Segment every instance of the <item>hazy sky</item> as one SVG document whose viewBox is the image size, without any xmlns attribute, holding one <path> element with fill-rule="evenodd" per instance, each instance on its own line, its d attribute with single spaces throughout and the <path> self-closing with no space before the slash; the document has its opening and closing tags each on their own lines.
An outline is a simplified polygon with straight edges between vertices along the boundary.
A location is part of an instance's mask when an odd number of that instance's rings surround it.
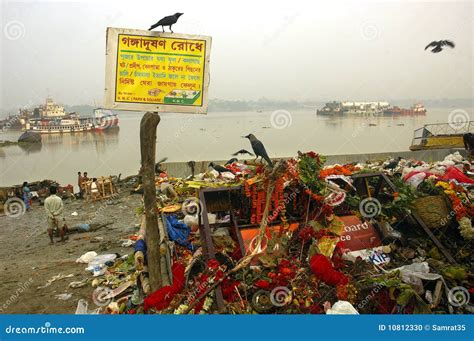
<svg viewBox="0 0 474 341">
<path fill-rule="evenodd" d="M 212 35 L 210 97 L 228 99 L 256 99 L 263 97 L 274 99 L 317 100 L 386 100 L 403 98 L 432 99 L 473 97 L 473 6 L 471 1 L 381 1 L 363 2 L 279 0 L 275 1 L 242 0 L 234 1 L 129 1 L 2 1 L 1 76 L 1 109 L 41 103 L 48 93 L 63 104 L 103 104 L 106 26 L 145 29 L 162 17 L 177 12 L 185 12 L 173 29 L 176 33 Z M 456 47 L 435 55 L 423 49 L 431 40 L 450 39 L 456 43 Z"/>
</svg>

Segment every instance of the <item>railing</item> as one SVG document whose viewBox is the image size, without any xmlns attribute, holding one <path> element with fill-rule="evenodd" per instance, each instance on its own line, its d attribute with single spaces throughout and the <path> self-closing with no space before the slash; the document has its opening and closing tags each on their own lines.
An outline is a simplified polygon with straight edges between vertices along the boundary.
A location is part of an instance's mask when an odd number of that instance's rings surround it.
<svg viewBox="0 0 474 341">
<path fill-rule="evenodd" d="M 429 124 L 425 126 L 414 131 L 414 135 L 411 147 L 416 148 L 421 148 L 428 142 L 428 138 L 439 137 L 446 137 L 463 135 L 467 133 L 474 133 L 474 121 L 467 122 L 463 122 L 458 124 L 453 123 L 449 123 Z"/>
</svg>

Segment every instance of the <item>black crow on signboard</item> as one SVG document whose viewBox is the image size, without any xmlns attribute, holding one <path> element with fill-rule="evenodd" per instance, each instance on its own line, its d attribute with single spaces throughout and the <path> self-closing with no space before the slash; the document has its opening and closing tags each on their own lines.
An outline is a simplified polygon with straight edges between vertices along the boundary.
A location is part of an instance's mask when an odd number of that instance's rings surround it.
<svg viewBox="0 0 474 341">
<path fill-rule="evenodd" d="M 425 47 L 425 50 L 429 49 L 427 48 L 432 48 L 431 51 L 433 53 L 438 53 L 442 51 L 444 46 L 448 46 L 454 49 L 455 45 L 452 41 L 446 40 L 441 40 L 439 41 L 433 41 Z"/>
<path fill-rule="evenodd" d="M 163 27 L 162 28 L 162 32 L 164 32 L 164 26 L 168 26 L 171 32 L 173 33 L 171 26 L 176 23 L 181 15 L 185 14 L 183 13 L 175 13 L 174 15 L 168 16 L 167 16 L 163 18 L 153 25 L 148 29 L 150 31 L 159 26 Z"/>
</svg>

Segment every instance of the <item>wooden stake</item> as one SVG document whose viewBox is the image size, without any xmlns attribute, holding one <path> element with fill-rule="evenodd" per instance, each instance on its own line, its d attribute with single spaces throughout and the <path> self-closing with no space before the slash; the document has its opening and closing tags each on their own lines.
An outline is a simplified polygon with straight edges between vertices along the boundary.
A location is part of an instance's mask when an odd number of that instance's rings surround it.
<svg viewBox="0 0 474 341">
<path fill-rule="evenodd" d="M 149 276 L 151 291 L 156 291 L 162 287 L 161 268 L 160 241 L 160 235 L 158 227 L 156 204 L 156 192 L 154 167 L 155 163 L 156 141 L 156 133 L 157 127 L 160 121 L 160 117 L 157 113 L 147 112 L 142 118 L 140 125 L 141 168 L 140 173 L 142 177 L 142 183 L 144 191 L 144 210 L 146 226 L 147 259 L 148 263 Z"/>
</svg>

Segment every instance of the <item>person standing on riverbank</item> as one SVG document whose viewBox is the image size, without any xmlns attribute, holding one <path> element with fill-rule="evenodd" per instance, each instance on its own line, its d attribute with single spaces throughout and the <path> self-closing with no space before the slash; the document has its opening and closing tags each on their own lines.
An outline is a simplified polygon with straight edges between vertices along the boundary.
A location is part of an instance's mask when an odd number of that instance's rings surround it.
<svg viewBox="0 0 474 341">
<path fill-rule="evenodd" d="M 57 186 L 50 186 L 50 196 L 45 199 L 44 206 L 47 216 L 48 227 L 47 231 L 50 238 L 50 244 L 54 244 L 53 236 L 53 232 L 55 228 L 59 229 L 61 240 L 59 241 L 64 242 L 65 240 L 65 233 L 67 228 L 65 220 L 63 216 L 63 211 L 64 207 L 62 199 L 56 195 L 57 191 Z"/>
<path fill-rule="evenodd" d="M 30 190 L 28 186 L 28 183 L 25 181 L 22 186 L 22 198 L 25 205 L 26 210 L 29 210 L 31 205 L 30 204 L 31 197 Z"/>
<path fill-rule="evenodd" d="M 82 186 L 83 178 L 82 174 L 79 170 L 78 175 L 78 182 L 79 192 L 79 196 L 82 200 L 83 196 L 83 188 L 82 190 L 83 184 Z"/>
</svg>

